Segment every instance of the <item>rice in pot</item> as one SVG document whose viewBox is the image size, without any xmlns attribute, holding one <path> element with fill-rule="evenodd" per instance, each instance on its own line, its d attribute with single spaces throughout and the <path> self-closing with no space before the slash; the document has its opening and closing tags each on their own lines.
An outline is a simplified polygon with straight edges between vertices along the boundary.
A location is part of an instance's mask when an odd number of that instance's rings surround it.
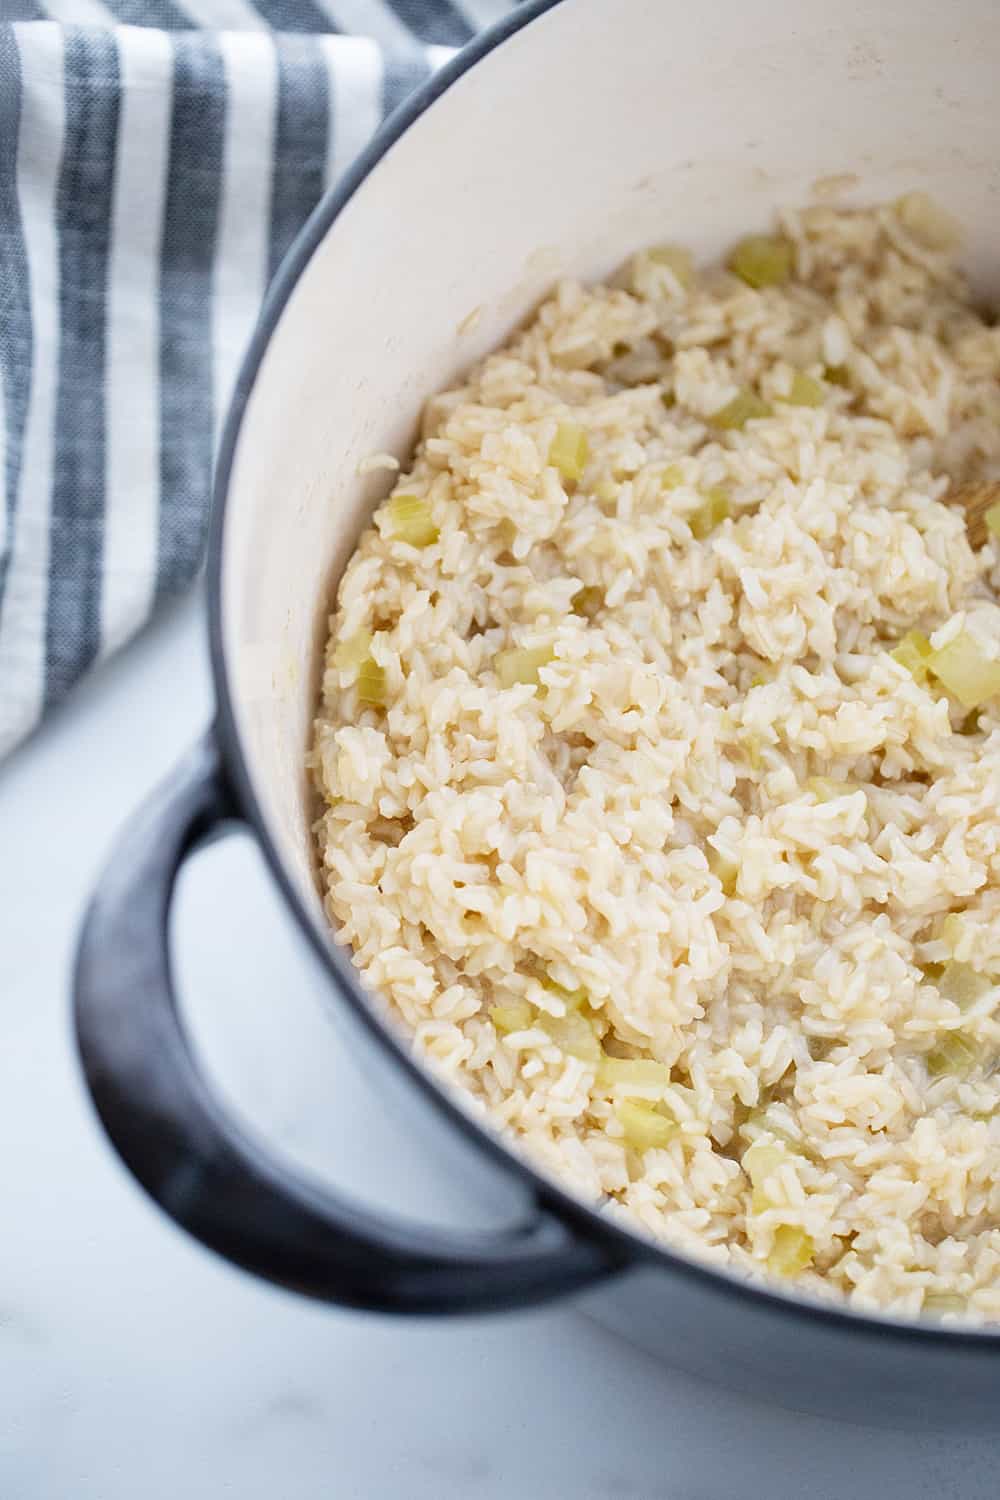
<svg viewBox="0 0 1000 1500">
<path fill-rule="evenodd" d="M 949 488 L 1000 474 L 1000 332 L 977 312 L 956 269 L 949 223 L 918 195 L 863 213 L 812 206 L 737 248 L 728 268 L 699 272 L 672 246 L 639 253 L 615 285 L 561 284 L 527 327 L 426 408 L 423 441 L 344 572 L 333 619 L 312 763 L 326 807 L 316 828 L 330 916 L 367 983 L 389 999 L 425 1060 L 466 1092 L 548 1172 L 647 1234 L 740 1272 L 777 1275 L 864 1306 L 982 1321 L 1000 1317 L 1000 1022 L 1000 569 L 994 540 L 974 551 Z"/>
</svg>

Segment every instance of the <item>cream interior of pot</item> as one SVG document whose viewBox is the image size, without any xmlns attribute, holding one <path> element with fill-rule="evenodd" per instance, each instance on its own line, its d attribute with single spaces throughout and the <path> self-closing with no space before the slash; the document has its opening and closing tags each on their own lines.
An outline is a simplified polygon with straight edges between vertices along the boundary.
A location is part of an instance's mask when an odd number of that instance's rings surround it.
<svg viewBox="0 0 1000 1500">
<path fill-rule="evenodd" d="M 919 187 L 930 192 L 968 226 L 970 270 L 986 298 L 1000 291 L 1000 110 L 995 103 L 999 44 L 994 0 L 837 0 L 792 0 L 760 6 L 734 0 L 692 5 L 674 0 L 564 0 L 497 46 L 442 94 L 381 157 L 324 235 L 283 309 L 260 365 L 237 442 L 225 514 L 220 578 L 225 669 L 248 770 L 266 822 L 296 885 L 315 914 L 319 913 L 310 849 L 311 795 L 303 768 L 318 687 L 319 661 L 337 579 L 371 510 L 388 490 L 388 474 L 359 475 L 360 462 L 379 449 L 406 458 L 423 400 L 500 342 L 559 276 L 601 277 L 642 244 L 671 238 L 707 256 L 746 229 L 765 225 L 775 204 L 805 201 L 817 180 L 853 173 L 845 201 L 872 201 Z"/>
</svg>

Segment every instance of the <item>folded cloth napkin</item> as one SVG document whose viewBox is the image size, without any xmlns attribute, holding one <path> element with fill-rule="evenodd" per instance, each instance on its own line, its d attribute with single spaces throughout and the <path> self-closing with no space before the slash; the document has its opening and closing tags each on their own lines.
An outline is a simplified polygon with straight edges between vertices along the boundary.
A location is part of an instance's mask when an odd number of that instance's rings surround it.
<svg viewBox="0 0 1000 1500">
<path fill-rule="evenodd" d="M 205 537 L 212 463 L 227 400 L 268 280 L 306 216 L 388 112 L 454 48 L 510 7 L 511 0 L 0 0 L 0 755 L 23 737 L 87 670 L 134 634 L 162 600 L 183 590 L 198 571 Z"/>
</svg>

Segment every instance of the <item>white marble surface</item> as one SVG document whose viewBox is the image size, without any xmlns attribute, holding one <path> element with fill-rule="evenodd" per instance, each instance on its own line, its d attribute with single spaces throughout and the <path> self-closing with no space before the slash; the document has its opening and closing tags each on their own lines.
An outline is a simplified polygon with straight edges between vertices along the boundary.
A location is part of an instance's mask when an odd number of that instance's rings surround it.
<svg viewBox="0 0 1000 1500">
<path fill-rule="evenodd" d="M 68 973 L 79 914 L 115 826 L 207 721 L 211 701 L 198 601 L 188 601 L 82 691 L 30 746 L 0 770 L 0 1140 L 3 1158 L 0 1246 L 0 1497 L 4 1500 L 591 1500 L 920 1500 L 992 1500 L 1000 1487 L 1000 1421 L 996 1441 L 869 1432 L 775 1412 L 687 1381 L 646 1361 L 567 1308 L 464 1324 L 400 1323 L 308 1305 L 235 1273 L 181 1236 L 141 1196 L 107 1150 L 82 1091 L 69 1036 Z M 198 1037 L 228 1094 L 289 1152 L 342 1182 L 364 1184 L 384 1203 L 419 1204 L 430 1189 L 425 1172 L 323 1014 L 321 984 L 303 955 L 248 840 L 235 839 L 206 851 L 183 880 L 175 946 Z M 345 1122 L 360 1145 L 345 1151 Z"/>
</svg>

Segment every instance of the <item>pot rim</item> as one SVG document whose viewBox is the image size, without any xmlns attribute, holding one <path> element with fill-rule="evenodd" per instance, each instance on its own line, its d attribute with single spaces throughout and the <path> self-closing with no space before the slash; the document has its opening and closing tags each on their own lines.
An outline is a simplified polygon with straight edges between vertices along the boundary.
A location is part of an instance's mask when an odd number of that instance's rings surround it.
<svg viewBox="0 0 1000 1500">
<path fill-rule="evenodd" d="M 468 1138 L 497 1165 L 517 1176 L 567 1224 L 584 1231 L 591 1241 L 605 1241 L 629 1266 L 666 1264 L 673 1273 L 738 1302 L 750 1303 L 801 1324 L 821 1323 L 832 1332 L 984 1352 L 1000 1345 L 1000 1327 L 950 1327 L 827 1303 L 741 1277 L 661 1245 L 600 1214 L 467 1113 L 374 1012 L 347 955 L 308 912 L 284 866 L 256 796 L 242 746 L 226 664 L 222 610 L 222 576 L 226 510 L 236 451 L 248 403 L 280 317 L 312 256 L 351 199 L 402 135 L 457 81 L 501 45 L 564 0 L 522 0 L 515 10 L 478 34 L 392 112 L 342 177 L 324 194 L 289 247 L 268 288 L 229 403 L 216 464 L 207 545 L 207 605 L 210 660 L 216 703 L 214 731 L 237 804 L 250 827 L 295 922 L 330 976 L 337 991 L 382 1050 L 449 1124 Z"/>
</svg>

